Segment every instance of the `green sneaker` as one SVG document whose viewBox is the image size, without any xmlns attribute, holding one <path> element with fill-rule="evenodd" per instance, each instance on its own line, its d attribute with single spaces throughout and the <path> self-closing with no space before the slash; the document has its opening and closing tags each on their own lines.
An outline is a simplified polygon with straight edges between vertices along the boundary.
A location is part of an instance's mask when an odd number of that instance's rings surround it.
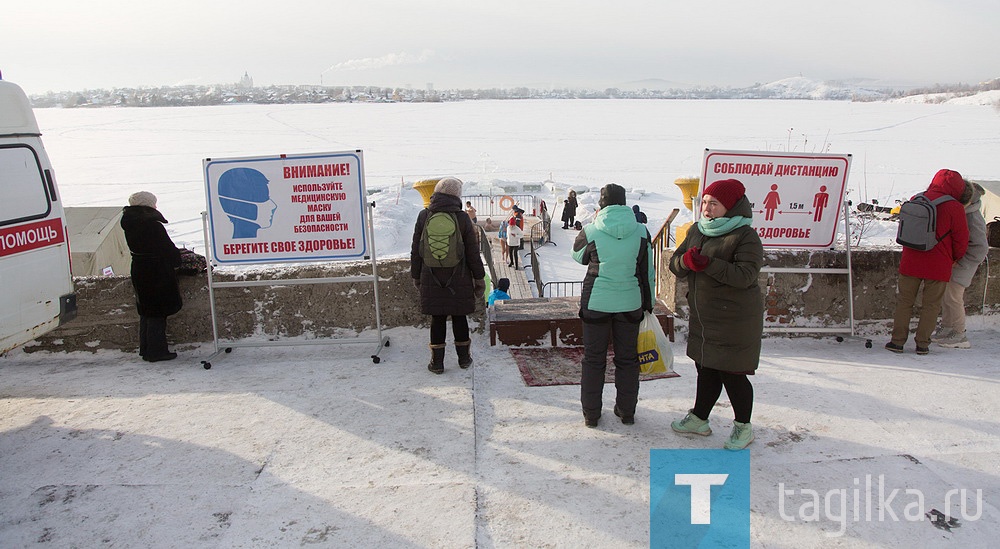
<svg viewBox="0 0 1000 549">
<path fill-rule="evenodd" d="M 751 423 L 742 423 L 734 421 L 732 433 L 729 438 L 724 444 L 724 448 L 730 450 L 741 450 L 746 448 L 749 444 L 753 442 L 754 438 Z"/>
<path fill-rule="evenodd" d="M 709 421 L 701 419 L 694 415 L 693 410 L 690 410 L 682 420 L 671 422 L 671 427 L 675 432 L 687 434 L 694 434 L 704 436 L 711 435 L 712 431 L 709 425 Z"/>
</svg>

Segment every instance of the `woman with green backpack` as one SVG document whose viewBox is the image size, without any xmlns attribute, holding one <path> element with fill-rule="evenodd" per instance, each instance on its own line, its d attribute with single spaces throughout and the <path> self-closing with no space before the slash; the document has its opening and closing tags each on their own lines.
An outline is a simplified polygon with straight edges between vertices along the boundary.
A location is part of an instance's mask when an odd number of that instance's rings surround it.
<svg viewBox="0 0 1000 549">
<path fill-rule="evenodd" d="M 453 177 L 445 177 L 437 183 L 428 207 L 421 211 L 416 221 L 411 248 L 411 275 L 415 288 L 419 291 L 421 313 L 431 315 L 430 343 L 431 357 L 428 370 L 436 374 L 443 374 L 447 332 L 447 320 L 450 315 L 459 367 L 465 369 L 472 365 L 470 349 L 471 342 L 467 316 L 476 310 L 477 302 L 482 301 L 485 289 L 485 270 L 479 251 L 475 228 L 467 213 L 461 208 L 462 181 Z"/>
</svg>

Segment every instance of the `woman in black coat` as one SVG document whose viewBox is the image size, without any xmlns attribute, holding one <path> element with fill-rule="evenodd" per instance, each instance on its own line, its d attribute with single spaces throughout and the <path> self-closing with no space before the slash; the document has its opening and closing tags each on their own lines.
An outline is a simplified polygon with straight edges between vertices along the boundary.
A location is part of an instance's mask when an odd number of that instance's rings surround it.
<svg viewBox="0 0 1000 549">
<path fill-rule="evenodd" d="M 137 299 L 137 310 L 140 316 L 139 333 L 139 354 L 145 360 L 151 362 L 174 359 L 178 355 L 168 350 L 166 335 L 166 317 L 176 313 L 182 308 L 182 302 L 176 278 L 175 268 L 181 264 L 181 254 L 169 237 L 164 226 L 168 222 L 156 208 L 156 198 L 152 193 L 141 191 L 129 196 L 129 206 L 124 207 L 121 222 L 132 257 L 131 270 L 131 279 Z"/>
<path fill-rule="evenodd" d="M 563 229 L 568 229 L 574 225 L 574 224 L 578 203 L 575 190 L 570 190 L 567 199 L 564 200 L 564 206 L 561 219 L 563 222 Z"/>
<path fill-rule="evenodd" d="M 472 365 L 470 350 L 471 343 L 467 315 L 475 311 L 477 303 L 482 303 L 485 286 L 485 270 L 480 254 L 476 230 L 467 213 L 463 211 L 461 198 L 462 182 L 455 177 L 447 177 L 438 181 L 428 207 L 419 213 L 415 226 L 411 249 L 411 275 L 414 285 L 420 293 L 421 312 L 432 316 L 430 337 L 431 359 L 427 369 L 436 374 L 443 374 L 448 316 L 452 317 L 452 326 L 459 366 L 464 369 Z M 454 215 L 464 246 L 462 253 L 463 261 L 454 267 L 431 267 L 425 263 L 421 254 L 421 242 L 425 224 L 429 216 L 436 212 L 449 212 Z"/>
</svg>

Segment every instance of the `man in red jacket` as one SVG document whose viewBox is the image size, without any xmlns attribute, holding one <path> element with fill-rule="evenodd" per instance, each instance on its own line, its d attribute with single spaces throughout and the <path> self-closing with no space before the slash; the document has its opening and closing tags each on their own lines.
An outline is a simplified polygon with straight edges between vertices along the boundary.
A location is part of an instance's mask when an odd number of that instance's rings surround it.
<svg viewBox="0 0 1000 549">
<path fill-rule="evenodd" d="M 893 321 L 891 341 L 884 346 L 888 351 L 902 353 L 909 334 L 909 328 L 917 295 L 922 284 L 923 290 L 915 339 L 917 355 L 925 355 L 929 353 L 930 338 L 940 311 L 943 294 L 951 277 L 952 265 L 964 256 L 968 246 L 969 234 L 963 206 L 960 201 L 966 183 L 958 172 L 942 168 L 934 177 L 925 194 L 931 201 L 946 195 L 955 199 L 937 205 L 936 224 L 936 233 L 939 243 L 929 251 L 920 251 L 904 246 L 899 266 L 898 295 Z"/>
</svg>

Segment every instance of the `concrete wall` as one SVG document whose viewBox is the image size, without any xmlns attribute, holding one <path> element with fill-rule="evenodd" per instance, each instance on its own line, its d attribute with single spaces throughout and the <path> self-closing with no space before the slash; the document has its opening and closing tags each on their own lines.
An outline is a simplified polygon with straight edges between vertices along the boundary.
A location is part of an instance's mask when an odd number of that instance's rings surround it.
<svg viewBox="0 0 1000 549">
<path fill-rule="evenodd" d="M 369 282 L 215 289 L 221 340 L 275 337 L 343 337 L 375 326 L 373 283 Z M 131 281 L 126 277 L 76 278 L 79 312 L 78 318 L 24 347 L 27 351 L 48 350 L 68 351 L 106 349 L 137 350 L 137 318 Z M 844 325 L 848 322 L 847 275 L 779 274 L 761 275 L 761 290 L 765 295 L 768 325 Z M 852 252 L 855 321 L 891 319 L 894 306 L 899 250 L 863 250 Z M 419 312 L 416 290 L 412 286 L 407 258 L 379 262 L 379 301 L 383 328 L 427 325 L 429 318 Z M 181 312 L 168 319 L 168 339 L 175 345 L 213 341 L 207 279 L 203 276 L 181 278 L 181 289 L 185 304 Z M 357 276 L 371 274 L 370 263 L 358 264 L 331 264 L 262 269 L 237 275 L 216 272 L 216 281 Z M 968 313 L 1000 313 L 1000 249 L 992 248 L 987 262 L 981 266 L 965 295 Z M 846 267 L 846 253 L 829 251 L 768 251 L 767 264 L 773 267 Z M 686 283 L 671 276 L 666 266 L 670 253 L 661 257 L 663 281 L 660 298 L 681 318 L 687 318 Z M 472 317 L 482 325 L 482 310 Z"/>
<path fill-rule="evenodd" d="M 761 273 L 760 286 L 765 299 L 766 325 L 822 326 L 844 326 L 849 322 L 848 291 L 848 278 L 846 274 Z M 892 318 L 896 299 L 896 284 L 901 251 L 897 249 L 862 249 L 852 251 L 851 255 L 855 321 L 887 320 Z M 965 291 L 966 311 L 970 314 L 1000 312 L 1000 248 L 991 248 L 986 262 L 981 264 L 970 287 Z M 807 251 L 766 250 L 765 264 L 770 267 L 808 268 L 846 268 L 847 257 L 845 251 Z M 668 273 L 664 279 L 661 297 L 679 318 L 687 318 L 686 281 L 673 277 L 668 268 L 669 254 L 665 254 L 660 268 Z"/>
<path fill-rule="evenodd" d="M 214 288 L 220 340 L 237 340 L 250 337 L 265 339 L 269 336 L 349 337 L 362 330 L 375 327 L 374 302 L 374 284 L 369 281 L 287 286 L 262 286 L 231 288 Z M 134 292 L 129 277 L 88 277 L 75 279 L 79 312 L 77 318 L 25 347 L 26 351 L 119 349 L 129 351 L 138 350 L 138 316 L 135 310 Z M 383 328 L 426 325 L 430 319 L 419 311 L 416 290 L 412 287 L 408 258 L 379 262 L 379 306 Z M 179 313 L 168 318 L 168 339 L 173 344 L 212 342 L 211 308 L 206 275 L 180 277 L 184 307 Z M 342 263 L 263 269 L 235 274 L 216 271 L 215 282 L 285 278 L 310 278 L 364 276 L 371 274 L 371 263 L 352 264 Z M 473 318 L 481 318 L 480 311 Z"/>
</svg>

